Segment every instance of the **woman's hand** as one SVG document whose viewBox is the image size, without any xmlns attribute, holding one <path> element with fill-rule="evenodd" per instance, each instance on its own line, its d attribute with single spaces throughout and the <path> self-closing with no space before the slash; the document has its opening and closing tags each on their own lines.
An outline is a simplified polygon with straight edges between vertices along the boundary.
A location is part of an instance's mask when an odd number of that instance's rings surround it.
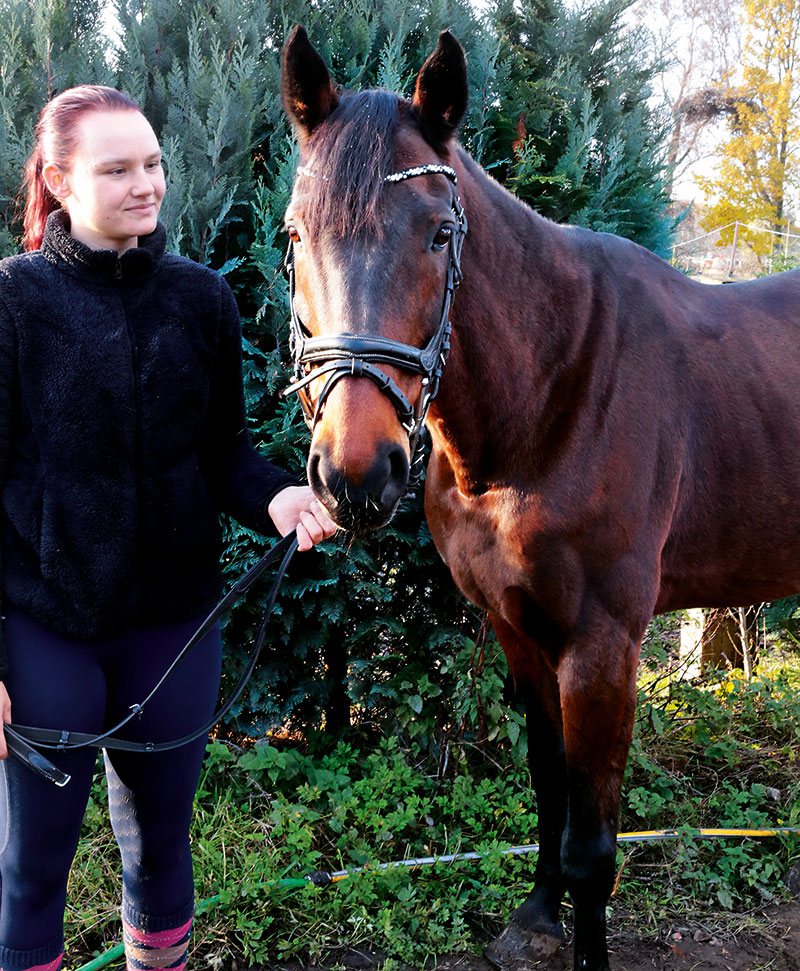
<svg viewBox="0 0 800 971">
<path fill-rule="evenodd" d="M 8 757 L 8 751 L 2 726 L 4 724 L 11 723 L 11 702 L 6 688 L 4 683 L 0 681 L 0 759 L 4 759 Z"/>
<path fill-rule="evenodd" d="M 317 543 L 333 535 L 337 528 L 335 524 L 308 486 L 290 486 L 277 493 L 268 505 L 268 513 L 281 535 L 286 535 L 295 528 L 297 532 L 299 551 L 308 550 Z"/>
</svg>

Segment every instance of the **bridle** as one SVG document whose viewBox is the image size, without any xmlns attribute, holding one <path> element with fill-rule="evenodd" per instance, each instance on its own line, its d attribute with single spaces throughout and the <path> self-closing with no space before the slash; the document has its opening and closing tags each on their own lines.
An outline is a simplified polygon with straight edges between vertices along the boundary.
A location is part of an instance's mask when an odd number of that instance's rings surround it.
<svg viewBox="0 0 800 971">
<path fill-rule="evenodd" d="M 468 225 L 458 194 L 453 191 L 451 206 L 455 219 L 455 228 L 448 243 L 449 257 L 441 315 L 437 327 L 427 344 L 421 348 L 378 335 L 358 335 L 342 333 L 312 337 L 297 314 L 295 298 L 294 245 L 289 242 L 284 265 L 289 284 L 289 296 L 291 316 L 289 345 L 294 367 L 294 382 L 281 392 L 283 398 L 297 392 L 307 425 L 313 431 L 326 400 L 337 383 L 345 377 L 369 377 L 390 400 L 409 439 L 410 457 L 409 486 L 418 481 L 422 471 L 423 445 L 421 434 L 430 406 L 438 391 L 441 374 L 449 352 L 451 327 L 449 315 L 455 289 L 462 282 L 461 251 Z M 422 389 L 414 406 L 403 391 L 377 364 L 389 364 L 422 377 Z M 456 172 L 448 166 L 432 163 L 417 166 L 385 176 L 384 183 L 396 183 L 427 174 L 442 174 L 457 186 Z M 317 398 L 313 400 L 308 390 L 309 384 L 326 375 L 326 380 Z M 298 175 L 317 178 L 313 171 L 300 166 Z"/>
</svg>

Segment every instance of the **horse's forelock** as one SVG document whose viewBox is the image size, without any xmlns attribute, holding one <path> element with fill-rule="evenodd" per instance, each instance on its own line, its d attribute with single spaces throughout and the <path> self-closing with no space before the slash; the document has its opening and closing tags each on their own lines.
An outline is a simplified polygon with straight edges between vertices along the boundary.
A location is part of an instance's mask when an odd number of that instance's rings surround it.
<svg viewBox="0 0 800 971">
<path fill-rule="evenodd" d="M 305 176 L 309 184 L 303 186 L 305 198 L 304 214 L 309 230 L 316 236 L 324 227 L 341 236 L 353 235 L 364 231 L 379 232 L 381 224 L 379 215 L 380 199 L 385 178 L 393 169 L 400 100 L 395 94 L 383 91 L 369 91 L 344 96 L 333 113 L 315 132 L 308 143 L 304 165 L 314 176 Z"/>
</svg>

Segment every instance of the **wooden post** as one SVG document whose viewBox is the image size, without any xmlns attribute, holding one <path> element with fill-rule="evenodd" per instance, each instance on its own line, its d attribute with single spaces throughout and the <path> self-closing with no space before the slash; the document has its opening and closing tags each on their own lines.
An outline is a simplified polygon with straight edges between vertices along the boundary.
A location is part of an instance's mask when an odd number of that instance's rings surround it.
<svg viewBox="0 0 800 971">
<path fill-rule="evenodd" d="M 686 676 L 693 677 L 707 668 L 744 668 L 747 678 L 751 677 L 755 661 L 755 653 L 750 642 L 744 641 L 742 630 L 742 618 L 729 608 L 694 608 L 687 611 L 687 617 L 681 628 L 680 655 L 686 666 Z M 744 643 L 748 646 L 748 656 L 744 656 Z"/>
<path fill-rule="evenodd" d="M 728 273 L 728 277 L 733 277 L 734 272 L 739 230 L 739 223 L 737 219 L 735 223 L 734 234 L 731 256 Z"/>
</svg>

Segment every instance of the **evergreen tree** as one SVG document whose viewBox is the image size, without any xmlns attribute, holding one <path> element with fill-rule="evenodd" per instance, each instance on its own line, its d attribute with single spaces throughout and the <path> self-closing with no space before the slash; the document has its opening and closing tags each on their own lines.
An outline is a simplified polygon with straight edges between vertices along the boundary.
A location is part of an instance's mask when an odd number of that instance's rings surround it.
<svg viewBox="0 0 800 971">
<path fill-rule="evenodd" d="M 445 663 L 479 627 L 481 619 L 458 592 L 435 551 L 424 521 L 420 492 L 378 536 L 362 541 L 341 540 L 327 545 L 327 555 L 311 554 L 296 558 L 286 597 L 282 597 L 277 643 L 281 645 L 261 669 L 242 713 L 258 729 L 287 720 L 305 727 L 324 724 L 329 731 L 350 724 L 352 704 L 359 703 L 356 719 L 408 726 L 418 704 L 420 679 L 442 692 L 443 666 L 456 678 L 455 666 Z M 463 42 L 474 45 L 478 54 L 472 82 L 484 89 L 474 97 L 471 133 L 480 131 L 495 53 L 490 39 L 467 3 L 439 2 L 432 8 L 418 4 L 350 2 L 327 9 L 301 3 L 274 25 L 281 30 L 270 46 L 277 51 L 293 22 L 303 22 L 330 65 L 334 80 L 349 89 L 380 86 L 411 94 L 419 67 L 435 45 L 442 22 L 453 24 Z M 273 116 L 260 153 L 261 176 L 255 206 L 255 239 L 249 261 L 260 273 L 259 300 L 255 318 L 247 323 L 246 374 L 254 438 L 269 456 L 302 474 L 309 441 L 295 401 L 276 406 L 274 392 L 285 382 L 288 295 L 281 271 L 285 247 L 282 225 L 296 162 L 295 146 L 281 111 Z M 250 534 L 234 528 L 230 547 L 239 562 L 247 562 L 257 554 Z M 256 619 L 247 605 L 232 618 L 229 640 L 242 641 Z M 447 721 L 447 706 L 438 705 L 441 720 Z"/>
<path fill-rule="evenodd" d="M 569 222 L 626 236 L 666 256 L 672 225 L 665 215 L 666 200 L 664 158 L 666 123 L 650 106 L 651 82 L 662 66 L 649 58 L 650 40 L 644 28 L 627 28 L 623 19 L 631 0 L 600 0 L 573 6 L 559 0 L 497 0 L 492 17 L 502 38 L 508 80 L 493 125 L 498 136 L 489 162 L 512 190 L 541 213 L 560 222 Z"/>
<path fill-rule="evenodd" d="M 109 83 L 111 74 L 104 60 L 105 42 L 100 32 L 102 0 L 0 0 L 0 49 L 2 53 L 2 67 L 0 71 L 0 258 L 18 251 L 22 232 L 20 190 L 23 168 L 32 148 L 34 127 L 43 104 L 60 91 L 80 83 Z"/>
<path fill-rule="evenodd" d="M 275 96 L 274 69 L 264 49 L 268 23 L 264 4 L 256 0 L 184 3 L 179 0 L 118 0 L 116 11 L 121 28 L 120 49 L 117 58 L 118 84 L 138 101 L 162 142 L 169 188 L 162 211 L 170 249 L 208 264 L 221 238 L 224 244 L 222 261 L 239 255 L 244 245 L 233 238 L 232 230 L 248 216 L 254 196 L 253 153 L 263 134 L 262 106 Z"/>
</svg>

